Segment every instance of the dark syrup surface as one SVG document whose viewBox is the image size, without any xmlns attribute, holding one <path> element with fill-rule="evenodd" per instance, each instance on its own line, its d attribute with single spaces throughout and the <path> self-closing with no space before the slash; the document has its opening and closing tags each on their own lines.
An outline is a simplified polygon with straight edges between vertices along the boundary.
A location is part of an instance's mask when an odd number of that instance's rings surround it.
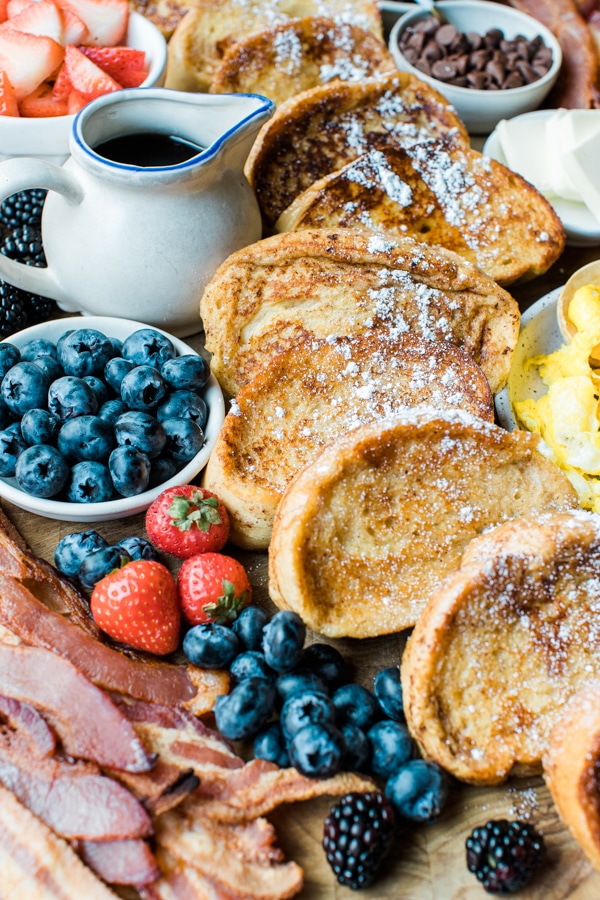
<svg viewBox="0 0 600 900">
<path fill-rule="evenodd" d="M 122 164 L 143 167 L 161 167 L 177 165 L 199 154 L 204 148 L 186 139 L 177 136 L 153 132 L 146 132 L 123 135 L 106 141 L 93 148 L 94 152 L 108 160 Z"/>
</svg>

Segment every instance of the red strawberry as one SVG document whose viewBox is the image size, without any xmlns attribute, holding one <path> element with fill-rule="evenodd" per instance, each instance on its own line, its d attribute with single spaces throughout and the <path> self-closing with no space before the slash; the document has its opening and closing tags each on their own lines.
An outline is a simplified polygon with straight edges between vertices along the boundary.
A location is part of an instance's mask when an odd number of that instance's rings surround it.
<svg viewBox="0 0 600 900">
<path fill-rule="evenodd" d="M 251 587 L 245 568 L 236 560 L 223 554 L 207 552 L 186 559 L 181 565 L 177 580 L 177 592 L 182 613 L 186 621 L 192 625 L 210 622 L 221 624 L 234 620 L 242 609 L 251 602 Z"/>
<path fill-rule="evenodd" d="M 89 101 L 109 92 L 119 90 L 121 86 L 91 61 L 78 49 L 72 45 L 68 45 L 65 49 L 65 66 L 74 89 L 85 97 Z"/>
<path fill-rule="evenodd" d="M 73 89 L 73 86 L 70 79 L 67 67 L 63 64 L 60 68 L 53 85 L 52 94 L 55 100 L 67 102 L 69 95 Z"/>
<path fill-rule="evenodd" d="M 56 5 L 62 15 L 64 31 L 64 44 L 72 44 L 77 45 L 82 44 L 89 39 L 89 32 L 87 26 L 71 7 L 64 5 L 61 0 L 56 0 Z M 11 3 L 16 0 L 10 0 Z"/>
<path fill-rule="evenodd" d="M 17 101 L 14 90 L 6 73 L 0 70 L 0 115 L 11 116 L 20 116 Z"/>
<path fill-rule="evenodd" d="M 81 47 L 82 52 L 100 68 L 113 78 L 123 87 L 137 87 L 149 76 L 145 67 L 145 51 L 129 47 Z"/>
<path fill-rule="evenodd" d="M 61 6 L 70 8 L 87 26 L 89 33 L 86 43 L 98 46 L 115 46 L 125 41 L 129 17 L 129 6 L 127 0 L 60 0 Z"/>
<path fill-rule="evenodd" d="M 64 25 L 61 13 L 51 0 L 38 0 L 38 2 L 29 3 L 22 11 L 7 20 L 5 27 L 26 33 L 45 36 L 49 37 L 62 45 L 64 44 Z"/>
<path fill-rule="evenodd" d="M 177 601 L 175 580 L 167 568 L 157 561 L 138 560 L 130 562 L 101 579 L 94 588 L 91 599 L 92 614 L 99 627 L 116 640 L 158 655 L 163 655 L 173 652 L 178 646 L 180 626 L 180 614 Z"/>
<path fill-rule="evenodd" d="M 8 0 L 0 0 L 0 23 L 4 22 L 8 18 L 7 8 L 8 4 Z"/>
<path fill-rule="evenodd" d="M 66 100 L 61 100 L 54 96 L 50 85 L 43 85 L 34 92 L 21 100 L 19 104 L 20 114 L 25 117 L 49 117 L 66 115 L 68 112 L 68 105 Z"/>
<path fill-rule="evenodd" d="M 6 21 L 0 27 L 0 68 L 8 76 L 18 100 L 30 94 L 60 66 L 64 56 L 64 49 L 60 44 L 48 37 L 22 33 L 11 29 Z"/>
<path fill-rule="evenodd" d="M 145 523 L 147 532 L 152 542 L 160 549 L 180 558 L 187 558 L 199 553 L 219 551 L 225 544 L 229 535 L 230 524 L 227 512 L 223 504 L 214 493 L 192 485 L 182 485 L 166 489 L 160 494 L 147 510 Z"/>
</svg>

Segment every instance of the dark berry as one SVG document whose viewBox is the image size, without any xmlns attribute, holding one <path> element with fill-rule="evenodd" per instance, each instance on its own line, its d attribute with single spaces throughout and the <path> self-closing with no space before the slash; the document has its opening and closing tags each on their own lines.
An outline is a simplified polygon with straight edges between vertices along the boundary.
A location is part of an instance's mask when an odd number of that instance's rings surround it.
<svg viewBox="0 0 600 900">
<path fill-rule="evenodd" d="M 187 354 L 166 361 L 160 367 L 161 373 L 172 389 L 198 391 L 206 385 L 210 375 L 210 368 L 208 362 L 202 357 L 198 355 Z"/>
<path fill-rule="evenodd" d="M 114 487 L 110 472 L 104 463 L 92 460 L 83 460 L 72 466 L 65 488 L 68 502 L 77 503 L 100 503 L 109 501 L 113 498 Z"/>
<path fill-rule="evenodd" d="M 87 375 L 103 375 L 105 365 L 114 354 L 114 348 L 108 337 L 96 329 L 82 328 L 72 331 L 57 347 L 58 359 L 64 370 L 65 374 L 81 378 Z"/>
<path fill-rule="evenodd" d="M 310 724 L 335 724 L 335 709 L 329 697 L 325 694 L 314 691 L 305 690 L 291 695 L 284 703 L 280 715 L 280 721 L 283 733 L 288 741 L 301 729 Z"/>
<path fill-rule="evenodd" d="M 176 390 L 172 392 L 168 398 L 157 408 L 157 418 L 162 422 L 168 419 L 175 418 L 184 418 L 192 420 L 202 431 L 206 426 L 208 415 L 206 402 L 198 395 L 191 391 Z"/>
<path fill-rule="evenodd" d="M 34 362 L 22 361 L 12 367 L 2 379 L 0 389 L 2 398 L 13 415 L 20 417 L 33 408 L 46 408 L 50 381 L 46 375 Z"/>
<path fill-rule="evenodd" d="M 135 366 L 148 365 L 159 368 L 168 360 L 175 358 L 176 354 L 175 348 L 169 338 L 156 330 L 148 328 L 138 330 L 127 337 L 123 343 L 121 356 L 133 362 Z"/>
<path fill-rule="evenodd" d="M 180 464 L 188 463 L 200 452 L 205 442 L 204 432 L 193 420 L 185 418 L 168 418 L 161 421 L 166 440 L 164 453 Z"/>
<path fill-rule="evenodd" d="M 21 359 L 20 350 L 13 344 L 7 341 L 3 341 L 0 345 L 0 381 L 9 370 L 11 368 Z"/>
<path fill-rule="evenodd" d="M 114 426 L 115 437 L 119 446 L 131 446 L 151 459 L 160 455 L 165 448 L 166 436 L 163 427 L 156 418 L 148 413 L 137 410 L 129 410 L 119 417 Z"/>
<path fill-rule="evenodd" d="M 296 613 L 288 610 L 277 612 L 266 625 L 263 631 L 262 648 L 268 664 L 277 672 L 284 672 L 289 671 L 296 667 L 301 657 L 306 631 L 304 623 Z"/>
<path fill-rule="evenodd" d="M 27 410 L 21 421 L 21 429 L 23 437 L 28 445 L 41 444 L 47 444 L 56 445 L 57 438 L 62 424 L 58 418 L 46 410 L 37 408 Z"/>
<path fill-rule="evenodd" d="M 0 206 L 0 222 L 9 229 L 24 225 L 36 226 L 41 229 L 41 216 L 47 190 L 43 189 L 30 189 L 17 192 L 4 200 Z"/>
<path fill-rule="evenodd" d="M 342 736 L 343 736 L 345 749 L 343 763 L 343 768 L 352 771 L 366 771 L 370 758 L 370 746 L 367 737 L 363 731 L 354 725 L 346 724 L 341 727 Z"/>
<path fill-rule="evenodd" d="M 531 825 L 519 821 L 497 820 L 490 821 L 484 826 L 475 828 L 466 840 L 466 851 L 467 865 L 470 872 L 474 873 L 488 893 L 506 894 L 518 891 L 527 884 L 534 873 L 541 865 L 545 856 L 545 844 L 542 835 Z"/>
<path fill-rule="evenodd" d="M 379 716 L 379 706 L 376 699 L 372 693 L 361 685 L 354 683 L 349 683 L 338 688 L 333 695 L 332 699 L 337 711 L 339 724 L 353 724 L 366 731 L 376 720 Z"/>
<path fill-rule="evenodd" d="M 150 475 L 150 461 L 146 456 L 132 447 L 118 447 L 110 454 L 108 466 L 115 488 L 124 497 L 134 496 L 145 491 L 148 487 Z"/>
<path fill-rule="evenodd" d="M 137 410 L 145 412 L 153 412 L 166 394 L 167 386 L 158 369 L 146 364 L 135 367 L 122 378 L 120 389 L 121 400 L 132 410 Z"/>
<path fill-rule="evenodd" d="M 132 560 L 158 560 L 158 555 L 154 546 L 148 541 L 138 536 L 131 536 L 122 539 L 115 545 L 123 548 Z"/>
<path fill-rule="evenodd" d="M 410 759 L 413 753 L 413 741 L 406 726 L 392 720 L 381 720 L 375 724 L 368 730 L 367 735 L 371 751 L 371 770 L 374 774 L 383 778 L 388 778 Z"/>
<path fill-rule="evenodd" d="M 238 639 L 231 629 L 225 626 L 213 623 L 206 623 L 190 628 L 183 641 L 183 651 L 191 664 L 207 668 L 228 668 L 238 654 L 240 649 Z"/>
<path fill-rule="evenodd" d="M 291 672 L 283 673 L 279 675 L 276 681 L 276 687 L 278 695 L 282 703 L 295 693 L 311 691 L 327 695 L 328 691 L 326 684 L 319 676 L 307 669 L 296 669 Z"/>
<path fill-rule="evenodd" d="M 115 570 L 123 567 L 126 563 L 131 561 L 129 557 L 121 547 L 113 546 L 109 546 L 105 548 L 96 550 L 83 559 L 78 571 L 77 577 L 83 587 L 92 592 L 94 587 L 101 579 Z"/>
<path fill-rule="evenodd" d="M 248 650 L 260 650 L 262 645 L 263 630 L 268 620 L 268 615 L 262 608 L 251 605 L 241 611 L 237 619 L 233 622 L 232 629 L 238 637 L 243 647 Z"/>
<path fill-rule="evenodd" d="M 371 884 L 391 846 L 395 823 L 394 811 L 383 793 L 373 791 L 362 794 L 358 793 L 347 794 L 331 809 L 324 823 L 323 845 L 327 859 L 339 883 L 356 890 Z"/>
<path fill-rule="evenodd" d="M 252 677 L 273 678 L 274 674 L 266 662 L 263 654 L 257 651 L 244 651 L 236 656 L 232 662 L 230 668 L 230 674 L 233 682 L 236 684 L 248 678 Z"/>
<path fill-rule="evenodd" d="M 13 477 L 15 474 L 17 462 L 21 454 L 27 449 L 28 445 L 23 436 L 15 432 L 11 425 L 0 433 L 0 477 Z"/>
<path fill-rule="evenodd" d="M 279 721 L 268 723 L 256 735 L 254 740 L 253 751 L 254 757 L 267 760 L 276 764 L 281 768 L 286 768 L 290 766 L 286 742 Z"/>
<path fill-rule="evenodd" d="M 341 733 L 335 726 L 327 722 L 306 725 L 294 734 L 288 745 L 290 764 L 306 777 L 317 778 L 328 778 L 337 774 L 340 770 L 344 752 L 344 741 Z"/>
<path fill-rule="evenodd" d="M 410 820 L 421 822 L 431 822 L 439 816 L 446 803 L 448 795 L 448 779 L 446 773 L 436 763 L 419 759 L 413 759 L 401 766 L 388 780 L 385 787 L 385 792 L 399 815 Z"/>
<path fill-rule="evenodd" d="M 20 351 L 22 360 L 36 361 L 38 357 L 49 356 L 55 359 L 57 358 L 57 351 L 54 343 L 46 339 L 31 339 L 22 345 Z"/>
<path fill-rule="evenodd" d="M 107 460 L 114 446 L 114 438 L 112 430 L 108 424 L 98 416 L 88 415 L 84 415 L 69 419 L 62 425 L 58 434 L 58 449 L 67 459 L 77 462 L 88 460 L 102 462 Z"/>
<path fill-rule="evenodd" d="M 95 415 L 98 409 L 98 403 L 95 393 L 83 378 L 70 375 L 66 375 L 52 382 L 48 390 L 48 410 L 63 421 L 80 416 L 89 415 Z"/>
<path fill-rule="evenodd" d="M 275 689 L 273 683 L 262 678 L 250 678 L 243 681 L 233 689 L 229 695 L 221 696 L 217 699 L 214 709 L 215 718 L 218 730 L 229 740 L 245 740 L 254 737 L 270 717 L 274 707 L 275 697 Z"/>
<path fill-rule="evenodd" d="M 391 666 L 380 670 L 374 680 L 374 693 L 384 714 L 389 718 L 398 721 L 404 721 L 402 689 L 400 681 L 400 674 L 398 666 Z"/>
<path fill-rule="evenodd" d="M 328 644 L 316 642 L 310 645 L 304 650 L 301 665 L 314 672 L 325 681 L 331 693 L 349 680 L 348 668 L 343 656 L 336 648 Z"/>
<path fill-rule="evenodd" d="M 55 447 L 47 445 L 36 445 L 26 449 L 18 458 L 16 463 L 15 476 L 20 488 L 30 495 L 42 498 L 51 498 L 59 494 L 67 482 L 69 475 L 69 467 L 64 458 Z"/>
<path fill-rule="evenodd" d="M 105 549 L 108 545 L 107 541 L 95 530 L 87 530 L 89 531 L 70 533 L 60 540 L 55 550 L 54 561 L 56 566 L 62 573 L 71 578 L 75 578 L 84 559 L 96 550 Z"/>
</svg>

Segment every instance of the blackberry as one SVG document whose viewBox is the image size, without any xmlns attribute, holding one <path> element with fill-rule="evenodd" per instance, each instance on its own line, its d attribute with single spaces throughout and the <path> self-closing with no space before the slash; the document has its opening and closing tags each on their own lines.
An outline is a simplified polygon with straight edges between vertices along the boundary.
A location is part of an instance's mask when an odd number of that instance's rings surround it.
<svg viewBox="0 0 600 900">
<path fill-rule="evenodd" d="M 0 338 L 6 338 L 27 326 L 27 321 L 26 306 L 24 300 L 26 296 L 24 292 L 7 283 L 0 281 Z"/>
<path fill-rule="evenodd" d="M 542 863 L 545 855 L 545 846 L 544 839 L 533 826 L 517 821 L 497 820 L 488 822 L 485 826 L 476 828 L 466 840 L 466 850 L 467 866 L 470 872 L 474 873 L 488 893 L 505 894 L 515 892 L 523 887 Z"/>
<path fill-rule="evenodd" d="M 365 887 L 373 881 L 381 864 L 391 845 L 395 822 L 394 811 L 384 794 L 375 791 L 364 793 L 348 793 L 331 810 L 324 823 L 323 845 L 327 859 L 340 884 L 346 885 L 355 890 Z"/>
<path fill-rule="evenodd" d="M 2 242 L 0 250 L 4 255 L 12 259 L 18 260 L 26 265 L 45 266 L 46 261 L 42 243 L 40 228 L 28 225 L 15 226 L 7 232 Z"/>
<path fill-rule="evenodd" d="M 12 229 L 19 226 L 27 225 L 34 226 L 40 231 L 42 210 L 47 192 L 45 189 L 33 189 L 19 192 L 5 199 L 0 206 L 0 219 L 7 229 Z"/>
</svg>

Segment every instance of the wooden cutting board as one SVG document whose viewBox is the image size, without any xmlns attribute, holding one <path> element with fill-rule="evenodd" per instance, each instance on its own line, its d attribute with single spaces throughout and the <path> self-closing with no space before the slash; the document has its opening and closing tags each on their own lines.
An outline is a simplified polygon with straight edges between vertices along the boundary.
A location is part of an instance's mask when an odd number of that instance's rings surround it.
<svg viewBox="0 0 600 900">
<path fill-rule="evenodd" d="M 537 826 L 544 835 L 548 849 L 547 863 L 533 883 L 517 895 L 534 900 L 600 900 L 600 874 L 595 873 L 558 818 L 553 804 L 541 778 L 512 780 L 501 788 L 483 789 L 454 783 L 447 807 L 439 821 L 432 825 L 409 825 L 399 828 L 392 854 L 376 883 L 359 893 L 338 885 L 327 863 L 321 846 L 323 823 L 332 801 L 327 797 L 281 807 L 269 816 L 276 827 L 285 856 L 298 862 L 305 871 L 305 886 L 297 900 L 336 900 L 360 896 L 374 900 L 472 900 L 488 896 L 466 868 L 464 842 L 471 829 L 493 818 L 523 819 Z M 58 541 L 69 532 L 94 527 L 111 543 L 127 535 L 145 535 L 143 515 L 117 521 L 83 526 L 36 517 L 4 502 L 6 512 L 35 552 L 51 561 Z M 402 634 L 374 639 L 332 641 L 351 663 L 355 680 L 372 689 L 374 676 L 382 666 L 399 664 L 405 640 Z M 247 568 L 257 603 L 271 612 L 275 609 L 267 595 L 267 554 L 244 553 L 229 545 L 225 551 L 239 559 Z M 164 561 L 175 571 L 176 562 L 163 557 Z M 309 633 L 310 642 L 317 637 Z"/>
</svg>

